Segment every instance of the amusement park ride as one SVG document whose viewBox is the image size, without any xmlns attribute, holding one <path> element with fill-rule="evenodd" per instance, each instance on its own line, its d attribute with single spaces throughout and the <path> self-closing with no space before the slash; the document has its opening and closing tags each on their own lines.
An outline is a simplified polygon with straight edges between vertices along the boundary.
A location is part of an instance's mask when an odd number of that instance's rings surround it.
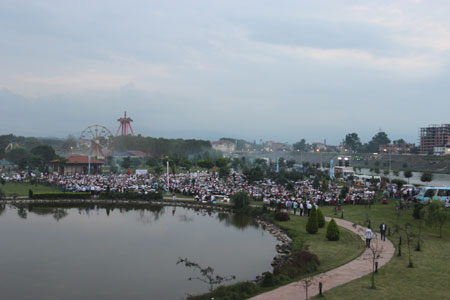
<svg viewBox="0 0 450 300">
<path fill-rule="evenodd" d="M 116 136 L 118 136 L 120 130 L 122 136 L 124 135 L 128 135 L 130 131 L 132 136 L 133 135 L 134 137 L 134 133 L 130 123 L 134 121 L 130 118 L 128 117 L 127 119 L 127 113 L 125 110 L 124 115 L 124 117 L 123 118 L 119 118 L 118 120 L 120 123 L 119 127 L 116 132 Z"/>
<path fill-rule="evenodd" d="M 104 126 L 100 125 L 92 125 L 83 130 L 79 139 L 78 147 L 81 152 L 94 157 L 98 159 L 103 159 L 112 154 L 113 150 L 113 135 L 109 129 Z M 116 132 L 116 136 L 121 135 L 128 135 L 130 134 L 134 136 L 134 132 L 131 126 L 132 119 L 128 117 L 125 110 L 124 115 L 125 116 L 118 119 L 120 123 L 119 127 Z"/>
</svg>

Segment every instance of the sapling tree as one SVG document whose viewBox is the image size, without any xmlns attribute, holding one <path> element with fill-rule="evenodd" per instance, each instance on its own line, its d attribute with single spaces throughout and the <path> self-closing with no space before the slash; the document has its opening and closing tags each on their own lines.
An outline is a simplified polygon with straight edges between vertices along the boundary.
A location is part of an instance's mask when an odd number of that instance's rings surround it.
<svg viewBox="0 0 450 300">
<path fill-rule="evenodd" d="M 426 222 L 427 221 L 428 226 L 435 226 L 439 227 L 439 237 L 442 238 L 442 229 L 444 225 L 450 218 L 450 216 L 448 210 L 443 207 L 443 203 L 439 200 L 434 200 L 428 205 Z"/>
<path fill-rule="evenodd" d="M 408 259 L 409 263 L 408 264 L 408 268 L 413 268 L 413 264 L 411 254 L 411 245 L 413 241 L 413 239 L 416 235 L 413 231 L 411 227 L 411 224 L 407 223 L 406 223 L 402 229 L 405 235 L 408 248 Z"/>
<path fill-rule="evenodd" d="M 377 262 L 378 258 L 380 258 L 384 248 L 382 244 L 380 242 L 379 244 L 378 236 L 376 232 L 373 232 L 371 241 L 369 249 L 371 263 L 372 263 L 371 285 L 371 289 L 376 289 L 375 280 L 375 273 L 377 270 Z M 359 231 L 364 232 L 364 231 L 363 227 L 359 228 Z"/>
<path fill-rule="evenodd" d="M 214 286 L 219 285 L 223 282 L 230 281 L 236 279 L 236 276 L 232 275 L 228 276 L 220 276 L 214 274 L 214 270 L 211 266 L 205 267 L 201 267 L 198 263 L 191 261 L 187 258 L 179 258 L 176 264 L 183 264 L 187 267 L 192 268 L 200 272 L 200 276 L 194 277 L 189 277 L 188 280 L 198 280 L 205 283 L 209 285 L 209 290 L 211 293 L 214 289 Z"/>
</svg>

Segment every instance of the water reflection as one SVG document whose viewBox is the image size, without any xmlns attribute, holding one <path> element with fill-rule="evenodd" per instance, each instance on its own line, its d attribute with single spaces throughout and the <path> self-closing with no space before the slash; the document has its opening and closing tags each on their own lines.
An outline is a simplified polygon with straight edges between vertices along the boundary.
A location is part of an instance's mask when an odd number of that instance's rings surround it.
<svg viewBox="0 0 450 300">
<path fill-rule="evenodd" d="M 241 230 L 243 230 L 248 227 L 250 227 L 259 228 L 259 224 L 252 218 L 244 214 L 238 214 L 240 213 L 232 214 L 220 212 L 219 212 L 217 216 L 217 219 L 221 222 L 223 222 L 225 226 L 230 227 L 228 226 L 232 226 Z"/>
<path fill-rule="evenodd" d="M 2 239 L 0 246 L 0 281 L 1 299 L 21 300 L 25 299 L 42 300 L 52 299 L 71 300 L 107 299 L 111 300 L 180 299 L 187 294 L 206 292 L 204 284 L 185 280 L 193 275 L 191 270 L 181 269 L 174 264 L 178 257 L 190 257 L 201 264 L 214 266 L 218 274 L 234 274 L 241 280 L 253 280 L 257 274 L 271 270 L 270 262 L 275 254 L 276 239 L 270 235 L 261 235 L 262 229 L 250 218 L 243 215 L 224 213 L 209 209 L 191 209 L 180 207 L 148 206 L 133 207 L 89 204 L 77 206 L 69 205 L 0 205 L 0 235 Z"/>
</svg>

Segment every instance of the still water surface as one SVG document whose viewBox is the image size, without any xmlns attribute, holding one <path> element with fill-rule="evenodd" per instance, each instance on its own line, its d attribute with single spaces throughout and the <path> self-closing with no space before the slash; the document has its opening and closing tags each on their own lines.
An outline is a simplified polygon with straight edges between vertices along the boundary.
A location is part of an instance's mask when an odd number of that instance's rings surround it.
<svg viewBox="0 0 450 300">
<path fill-rule="evenodd" d="M 187 293 L 207 292 L 207 285 L 197 281 L 188 281 L 187 277 L 199 275 L 183 265 L 175 265 L 179 257 L 186 257 L 204 266 L 212 266 L 218 275 L 236 275 L 238 281 L 254 279 L 257 274 L 271 270 L 270 263 L 275 253 L 276 239 L 257 225 L 249 218 L 241 215 L 212 212 L 176 207 L 155 207 L 144 209 L 110 209 L 94 207 L 86 208 L 53 208 L 43 207 L 19 208 L 2 205 L 0 211 L 0 299 L 36 300 L 63 299 L 184 299 Z"/>
</svg>

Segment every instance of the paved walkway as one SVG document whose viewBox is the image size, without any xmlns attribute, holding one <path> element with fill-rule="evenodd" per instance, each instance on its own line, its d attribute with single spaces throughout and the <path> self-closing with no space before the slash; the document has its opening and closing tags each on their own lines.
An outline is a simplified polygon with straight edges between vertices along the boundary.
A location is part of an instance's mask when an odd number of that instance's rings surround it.
<svg viewBox="0 0 450 300">
<path fill-rule="evenodd" d="M 314 276 L 311 284 L 308 289 L 308 293 L 309 297 L 313 297 L 319 293 L 319 282 L 323 282 L 323 291 L 325 291 L 354 280 L 372 272 L 372 250 L 366 249 L 364 253 L 354 260 L 333 270 Z M 305 288 L 302 281 L 294 282 L 263 294 L 251 298 L 250 300 L 271 300 L 275 299 L 286 300 L 302 300 L 306 299 Z M 378 247 L 383 249 L 379 258 L 377 259 L 379 268 L 391 260 L 395 252 L 395 247 L 387 238 L 386 241 L 378 241 Z M 334 219 L 339 226 L 358 234 L 365 241 L 364 234 L 366 228 L 361 226 L 353 227 L 353 223 L 342 219 Z M 332 219 L 327 217 L 327 221 Z"/>
</svg>

